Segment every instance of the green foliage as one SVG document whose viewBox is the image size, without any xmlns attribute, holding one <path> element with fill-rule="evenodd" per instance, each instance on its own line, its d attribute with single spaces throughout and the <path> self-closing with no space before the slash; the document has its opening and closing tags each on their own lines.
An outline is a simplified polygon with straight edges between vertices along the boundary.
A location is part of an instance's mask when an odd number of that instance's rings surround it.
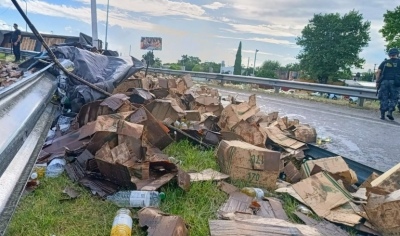
<svg viewBox="0 0 400 236">
<path fill-rule="evenodd" d="M 277 73 L 277 71 L 281 68 L 281 64 L 277 61 L 267 60 L 262 65 L 256 72 L 256 76 L 258 77 L 271 78 L 278 78 Z"/>
<path fill-rule="evenodd" d="M 199 64 L 195 65 L 192 69 L 192 71 L 201 72 L 203 71 L 203 67 Z"/>
<path fill-rule="evenodd" d="M 210 72 L 210 68 L 212 68 L 212 72 L 215 73 L 219 73 L 220 71 L 221 65 L 220 63 L 210 62 L 205 62 L 201 64 L 202 70 L 204 72 Z"/>
<path fill-rule="evenodd" d="M 242 56 L 241 52 L 242 48 L 242 44 L 240 41 L 236 55 L 236 57 L 234 67 L 234 75 L 241 75 L 242 69 Z"/>
<path fill-rule="evenodd" d="M 317 14 L 310 20 L 308 25 L 302 31 L 302 36 L 297 38 L 297 45 L 301 46 L 302 50 L 297 57 L 300 61 L 300 65 L 308 73 L 317 78 L 320 83 L 327 83 L 329 77 L 334 76 L 337 72 L 341 71 L 345 73 L 350 73 L 350 68 L 353 66 L 360 69 L 365 60 L 359 57 L 362 48 L 367 46 L 370 39 L 369 31 L 370 25 L 369 21 L 363 21 L 363 15 L 355 11 L 351 11 L 343 16 L 337 13 L 335 14 Z"/>
<path fill-rule="evenodd" d="M 181 70 L 181 65 L 179 65 L 174 63 L 170 65 L 169 69 L 174 70 Z"/>
<path fill-rule="evenodd" d="M 360 79 L 363 81 L 367 81 L 371 82 L 372 81 L 374 77 L 374 73 L 373 72 L 369 70 L 370 71 L 362 73 Z"/>
<path fill-rule="evenodd" d="M 398 6 L 392 11 L 387 10 L 387 12 L 383 15 L 384 19 L 384 23 L 383 27 L 380 31 L 380 32 L 385 39 L 387 43 L 386 48 L 388 50 L 391 48 L 395 47 L 400 48 L 400 6 Z"/>
<path fill-rule="evenodd" d="M 190 56 L 186 55 L 182 55 L 181 58 L 181 60 L 178 60 L 178 64 L 185 66 L 185 70 L 188 71 L 192 71 L 194 66 L 201 63 L 201 60 L 197 57 Z"/>
<path fill-rule="evenodd" d="M 148 66 L 153 66 L 155 62 L 155 59 L 153 51 L 148 51 L 146 54 L 142 55 L 142 57 L 146 62 L 146 63 L 150 65 Z"/>
<path fill-rule="evenodd" d="M 288 71 L 300 71 L 301 69 L 301 68 L 299 63 L 291 63 L 287 64 L 284 68 Z"/>
<path fill-rule="evenodd" d="M 155 58 L 154 60 L 154 64 L 151 66 L 158 68 L 162 67 L 162 62 L 160 58 Z"/>
</svg>

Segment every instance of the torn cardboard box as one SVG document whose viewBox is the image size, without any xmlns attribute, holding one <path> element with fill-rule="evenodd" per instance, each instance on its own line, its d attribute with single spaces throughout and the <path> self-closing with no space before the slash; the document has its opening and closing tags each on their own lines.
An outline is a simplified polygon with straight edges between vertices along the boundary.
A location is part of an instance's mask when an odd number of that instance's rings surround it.
<svg viewBox="0 0 400 236">
<path fill-rule="evenodd" d="M 286 175 L 286 180 L 290 183 L 294 183 L 292 184 L 299 182 L 301 180 L 301 176 L 299 171 L 294 164 L 291 161 L 284 167 L 283 171 Z"/>
<path fill-rule="evenodd" d="M 231 130 L 235 133 L 242 137 L 244 141 L 245 141 L 256 146 L 263 147 L 265 147 L 266 138 L 266 133 L 261 130 L 260 129 L 256 124 L 250 124 L 247 122 L 243 120 L 242 120 L 234 126 Z"/>
<path fill-rule="evenodd" d="M 400 189 L 400 163 L 395 166 L 389 170 L 384 173 L 380 176 L 371 182 L 371 188 L 375 190 L 374 192 L 379 191 L 379 193 L 388 194 L 392 192 Z"/>
<path fill-rule="evenodd" d="M 346 182 L 350 184 L 354 184 L 358 182 L 357 176 L 355 172 L 349 168 L 347 164 L 342 157 L 338 156 L 336 157 L 322 158 L 318 160 L 310 160 L 302 164 L 301 169 L 302 179 L 306 178 L 313 174 L 318 173 L 324 170 L 332 174 L 333 177 L 337 177 L 334 179 L 341 179 Z"/>
<path fill-rule="evenodd" d="M 364 207 L 370 221 L 377 230 L 384 235 L 399 235 L 400 233 L 400 190 L 397 190 L 388 195 L 379 195 L 372 193 L 369 195 L 367 203 Z"/>
<path fill-rule="evenodd" d="M 237 124 L 242 120 L 246 120 L 254 115 L 260 111 L 260 110 L 261 109 L 256 106 L 255 98 L 256 100 L 255 95 L 251 95 L 249 99 L 249 102 L 245 102 L 238 105 L 231 104 L 224 108 L 224 110 L 223 110 L 219 121 L 218 124 L 221 129 L 225 131 L 229 131 Z"/>
<path fill-rule="evenodd" d="M 317 136 L 316 129 L 306 124 L 301 124 L 297 125 L 296 125 L 294 130 L 293 130 L 295 138 L 303 142 L 308 143 L 315 143 L 316 141 Z"/>
<path fill-rule="evenodd" d="M 285 147 L 290 148 L 295 150 L 306 147 L 306 144 L 289 137 L 282 132 L 278 127 L 271 126 L 267 127 L 263 127 L 260 123 L 260 127 L 267 133 L 268 140 L 269 139 L 273 142 L 283 147 Z"/>
<path fill-rule="evenodd" d="M 232 192 L 230 195 L 228 200 L 220 207 L 218 211 L 218 215 L 223 219 L 229 217 L 230 214 L 238 212 L 242 213 L 251 214 L 252 214 L 252 209 L 251 211 L 250 206 L 252 203 L 253 198 L 248 196 L 247 195 L 240 192 Z"/>
<path fill-rule="evenodd" d="M 184 116 L 185 114 L 184 110 L 177 104 L 176 100 L 172 99 L 166 100 L 168 99 L 157 99 L 148 105 L 146 105 L 146 107 L 152 114 L 156 119 L 160 121 L 164 121 L 167 118 L 172 119 L 170 120 L 175 121 Z"/>
<path fill-rule="evenodd" d="M 221 167 L 222 172 L 229 175 L 234 180 L 244 180 L 255 186 L 266 187 L 264 188 L 275 189 L 280 167 L 280 153 L 239 141 L 226 141 L 224 140 L 220 142 L 217 152 L 219 166 Z"/>
<path fill-rule="evenodd" d="M 322 172 L 311 176 L 291 186 L 304 201 L 317 215 L 321 217 L 325 217 L 331 213 L 331 210 L 348 202 L 351 196 L 346 190 L 341 188 L 337 182 L 326 172 Z"/>
<path fill-rule="evenodd" d="M 148 228 L 147 232 L 149 236 L 185 236 L 190 235 L 184 221 L 181 217 L 169 215 L 155 208 L 143 208 L 138 212 L 139 222 L 139 226 L 143 227 L 147 226 Z"/>
</svg>

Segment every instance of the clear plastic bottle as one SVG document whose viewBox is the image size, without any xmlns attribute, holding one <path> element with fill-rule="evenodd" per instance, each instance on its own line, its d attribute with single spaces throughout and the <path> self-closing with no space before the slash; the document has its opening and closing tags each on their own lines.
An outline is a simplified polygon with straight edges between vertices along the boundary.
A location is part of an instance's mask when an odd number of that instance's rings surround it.
<svg viewBox="0 0 400 236">
<path fill-rule="evenodd" d="M 132 222 L 133 224 L 131 211 L 128 209 L 123 208 L 119 210 L 118 210 L 113 222 L 110 236 L 131 236 L 132 228 Z"/>
<path fill-rule="evenodd" d="M 46 177 L 53 177 L 51 178 L 57 177 L 62 174 L 64 170 L 64 165 L 65 167 L 66 163 L 65 159 L 53 159 L 47 167 L 46 170 Z"/>
<path fill-rule="evenodd" d="M 161 192 L 160 193 L 156 191 L 122 191 L 118 192 L 113 195 L 107 197 L 107 201 L 108 200 L 116 204 L 117 206 L 122 207 L 142 208 L 145 207 L 159 207 L 161 200 L 165 199 L 165 193 Z"/>
<path fill-rule="evenodd" d="M 267 190 L 259 188 L 247 187 L 241 189 L 241 192 L 251 197 L 252 197 L 259 199 L 263 199 L 261 198 L 266 197 L 266 195 L 268 192 Z"/>
</svg>

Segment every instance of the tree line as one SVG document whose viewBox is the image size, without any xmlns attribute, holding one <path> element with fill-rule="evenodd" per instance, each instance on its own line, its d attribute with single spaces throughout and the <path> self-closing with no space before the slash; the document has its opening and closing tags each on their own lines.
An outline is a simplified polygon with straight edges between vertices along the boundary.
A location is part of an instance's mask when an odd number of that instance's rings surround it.
<svg viewBox="0 0 400 236">
<path fill-rule="evenodd" d="M 301 50 L 297 56 L 299 62 L 285 65 L 281 65 L 278 61 L 268 60 L 255 70 L 255 76 L 273 78 L 278 78 L 277 71 L 301 71 L 302 77 L 310 78 L 322 83 L 326 83 L 329 81 L 335 81 L 339 79 L 348 79 L 352 78 L 352 69 L 361 69 L 366 60 L 360 57 L 361 52 L 368 44 L 371 39 L 370 34 L 370 29 L 371 23 L 364 20 L 363 15 L 357 11 L 353 10 L 341 16 L 339 13 L 315 14 L 302 31 L 300 36 L 296 38 L 296 44 L 300 46 Z M 386 41 L 385 52 L 394 47 L 400 48 L 400 5 L 393 10 L 388 10 L 383 16 L 384 20 L 384 24 L 380 32 Z M 170 63 L 168 68 L 179 70 L 183 67 L 188 71 L 196 71 L 220 73 L 221 64 L 213 62 L 203 62 L 197 57 L 182 55 L 180 60 L 176 63 Z M 242 43 L 240 42 L 237 50 L 234 67 L 234 75 L 250 75 L 254 73 L 253 68 L 246 68 L 242 65 L 241 56 Z M 155 58 L 151 51 L 142 56 L 145 60 L 150 62 L 150 66 L 161 67 L 161 61 L 159 58 Z M 374 77 L 373 73 L 371 70 L 357 75 L 360 80 L 371 81 Z M 378 64 L 383 59 L 377 58 Z"/>
</svg>

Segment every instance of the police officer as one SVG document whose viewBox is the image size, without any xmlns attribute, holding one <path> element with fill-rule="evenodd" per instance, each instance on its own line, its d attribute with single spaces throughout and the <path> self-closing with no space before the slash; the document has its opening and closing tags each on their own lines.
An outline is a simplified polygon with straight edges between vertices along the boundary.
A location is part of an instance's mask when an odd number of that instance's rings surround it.
<svg viewBox="0 0 400 236">
<path fill-rule="evenodd" d="M 399 92 L 397 87 L 395 84 L 396 76 L 399 76 L 400 64 L 400 60 L 398 59 L 399 51 L 397 48 L 391 48 L 388 53 L 390 59 L 383 61 L 378 68 L 376 76 L 377 80 L 376 82 L 379 89 L 378 96 L 380 103 L 381 119 L 384 120 L 385 118 L 385 113 L 387 112 L 386 116 L 391 120 L 394 120 L 392 113 L 394 111 L 396 104 L 398 100 Z"/>
</svg>

